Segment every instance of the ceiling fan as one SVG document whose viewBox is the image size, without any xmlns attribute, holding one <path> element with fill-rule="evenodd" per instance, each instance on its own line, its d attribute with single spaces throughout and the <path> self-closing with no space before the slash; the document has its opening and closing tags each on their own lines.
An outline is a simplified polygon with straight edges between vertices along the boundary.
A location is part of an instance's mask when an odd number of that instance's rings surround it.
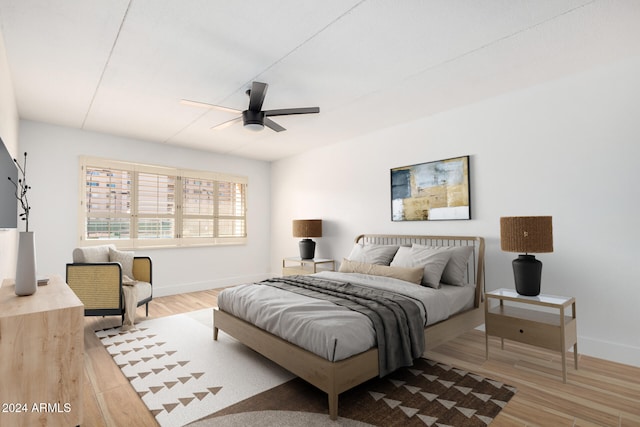
<svg viewBox="0 0 640 427">
<path fill-rule="evenodd" d="M 227 107 L 187 100 L 182 100 L 181 104 L 208 108 L 237 113 L 242 115 L 212 127 L 212 129 L 221 129 L 242 120 L 245 128 L 254 131 L 260 131 L 266 126 L 275 131 L 279 132 L 287 130 L 269 117 L 289 115 L 319 113 L 319 107 L 288 108 L 284 109 L 262 110 L 262 107 L 269 84 L 253 81 L 251 88 L 245 92 L 249 97 L 249 104 L 248 109 L 243 111 Z"/>
</svg>

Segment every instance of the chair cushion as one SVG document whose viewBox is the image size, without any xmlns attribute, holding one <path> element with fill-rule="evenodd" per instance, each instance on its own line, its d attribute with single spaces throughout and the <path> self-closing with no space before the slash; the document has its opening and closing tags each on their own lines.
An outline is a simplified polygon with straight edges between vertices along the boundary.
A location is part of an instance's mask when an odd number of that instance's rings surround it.
<svg viewBox="0 0 640 427">
<path fill-rule="evenodd" d="M 111 248 L 115 249 L 115 245 L 101 245 L 99 246 L 93 246 L 87 247 L 75 248 L 73 252 L 73 263 L 98 263 L 109 262 L 109 249 Z"/>
<path fill-rule="evenodd" d="M 152 294 L 152 287 L 150 283 L 144 282 L 135 282 L 135 285 L 133 285 L 136 289 L 138 302 L 149 298 Z"/>
</svg>

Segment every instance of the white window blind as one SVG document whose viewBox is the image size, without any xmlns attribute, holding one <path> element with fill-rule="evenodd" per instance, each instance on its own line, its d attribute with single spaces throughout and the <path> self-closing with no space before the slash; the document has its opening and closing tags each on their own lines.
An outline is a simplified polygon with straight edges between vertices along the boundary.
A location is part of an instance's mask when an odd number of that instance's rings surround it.
<svg viewBox="0 0 640 427">
<path fill-rule="evenodd" d="M 130 221 L 131 215 L 131 175 L 128 171 L 115 169 L 108 169 L 96 167 L 86 167 L 86 196 L 85 200 L 86 212 L 86 238 L 95 240 L 104 239 L 129 239 L 131 235 Z"/>
<path fill-rule="evenodd" d="M 121 248 L 208 245 L 246 243 L 246 202 L 247 178 L 204 171 L 184 170 L 86 157 L 82 157 L 80 163 L 81 188 L 80 203 L 80 245 L 85 245 L 112 243 Z"/>
<path fill-rule="evenodd" d="M 176 237 L 176 176 L 163 175 L 141 172 L 136 174 L 137 202 L 137 211 L 136 226 L 138 239 L 171 239 Z"/>
</svg>

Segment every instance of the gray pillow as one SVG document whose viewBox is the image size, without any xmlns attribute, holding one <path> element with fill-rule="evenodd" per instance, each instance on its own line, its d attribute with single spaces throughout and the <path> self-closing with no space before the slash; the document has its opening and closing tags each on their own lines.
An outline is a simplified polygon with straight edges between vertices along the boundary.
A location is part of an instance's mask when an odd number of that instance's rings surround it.
<svg viewBox="0 0 640 427">
<path fill-rule="evenodd" d="M 398 249 L 398 246 L 367 244 L 368 245 L 355 244 L 347 259 L 354 261 L 371 264 L 385 265 L 389 265 L 395 254 Z"/>
<path fill-rule="evenodd" d="M 451 256 L 451 252 L 442 250 L 425 247 L 400 247 L 394 257 L 390 265 L 400 267 L 422 267 L 424 270 L 422 281 L 422 285 L 437 289 L 440 287 L 440 283 L 443 272 Z"/>
<path fill-rule="evenodd" d="M 457 286 L 465 286 L 467 282 L 466 278 L 467 266 L 473 250 L 473 246 L 430 247 L 414 244 L 413 247 L 422 248 L 429 248 L 449 251 L 451 256 L 442 274 L 441 281 L 444 283 Z"/>
</svg>

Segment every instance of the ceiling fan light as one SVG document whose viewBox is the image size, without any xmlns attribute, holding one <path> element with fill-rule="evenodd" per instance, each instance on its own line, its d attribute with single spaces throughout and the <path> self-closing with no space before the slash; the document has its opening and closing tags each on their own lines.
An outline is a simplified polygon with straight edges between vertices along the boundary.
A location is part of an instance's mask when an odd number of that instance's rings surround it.
<svg viewBox="0 0 640 427">
<path fill-rule="evenodd" d="M 264 129 L 264 125 L 259 123 L 247 123 L 243 126 L 247 129 L 254 132 L 262 131 Z"/>
</svg>

